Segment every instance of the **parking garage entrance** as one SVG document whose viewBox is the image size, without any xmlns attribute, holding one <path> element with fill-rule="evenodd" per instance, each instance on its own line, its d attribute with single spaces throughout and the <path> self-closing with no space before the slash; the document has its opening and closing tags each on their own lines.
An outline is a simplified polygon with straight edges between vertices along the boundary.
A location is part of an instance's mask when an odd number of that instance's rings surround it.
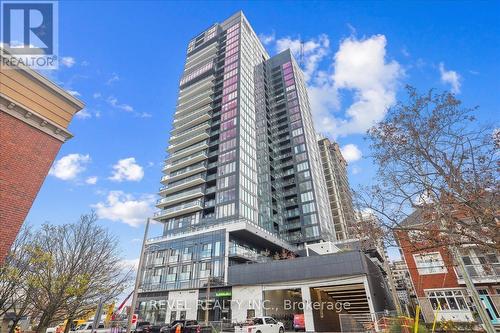
<svg viewBox="0 0 500 333">
<path fill-rule="evenodd" d="M 363 283 L 356 284 L 336 285 L 329 286 L 313 287 L 310 288 L 311 301 L 314 326 L 316 332 L 336 332 L 347 331 L 345 326 L 350 324 L 340 320 L 343 318 L 349 318 L 356 322 L 356 327 L 370 325 L 371 320 L 367 294 Z M 341 316 L 347 314 L 351 316 Z"/>
<path fill-rule="evenodd" d="M 300 288 L 293 288 L 291 289 L 267 290 L 263 291 L 263 297 L 264 313 L 266 316 L 270 316 L 283 323 L 286 331 L 294 331 L 293 322 L 295 315 L 303 315 L 302 296 Z"/>
</svg>

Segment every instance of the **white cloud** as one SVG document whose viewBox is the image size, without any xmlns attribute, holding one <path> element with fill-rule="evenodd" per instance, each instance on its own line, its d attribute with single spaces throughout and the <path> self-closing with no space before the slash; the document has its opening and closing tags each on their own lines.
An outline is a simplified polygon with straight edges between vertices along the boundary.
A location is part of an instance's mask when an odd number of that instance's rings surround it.
<svg viewBox="0 0 500 333">
<path fill-rule="evenodd" d="M 120 77 L 117 75 L 119 74 L 113 73 L 106 83 L 108 85 L 110 85 L 120 80 Z"/>
<path fill-rule="evenodd" d="M 143 112 L 137 115 L 141 118 L 151 118 L 152 116 L 152 114 L 145 112 Z"/>
<path fill-rule="evenodd" d="M 139 181 L 143 178 L 144 174 L 143 167 L 137 164 L 135 158 L 131 157 L 130 158 L 120 159 L 113 167 L 113 173 L 109 179 L 120 182 L 127 180 L 130 181 Z"/>
<path fill-rule="evenodd" d="M 92 177 L 88 177 L 85 181 L 87 184 L 91 185 L 95 185 L 97 183 L 98 179 L 98 177 L 96 176 L 90 176 Z"/>
<path fill-rule="evenodd" d="M 358 160 L 362 158 L 362 153 L 360 149 L 354 144 L 347 144 L 342 147 L 341 150 L 342 155 L 347 162 L 353 162 Z"/>
<path fill-rule="evenodd" d="M 326 34 L 323 34 L 315 38 L 304 42 L 299 39 L 292 39 L 289 37 L 281 38 L 276 41 L 276 46 L 277 52 L 281 52 L 289 48 L 294 56 L 303 68 L 304 74 L 306 81 L 310 80 L 317 69 L 319 64 L 329 52 L 330 41 Z"/>
<path fill-rule="evenodd" d="M 290 48 L 297 59 L 303 58 L 302 65 L 307 82 L 310 102 L 316 129 L 327 136 L 334 138 L 351 134 L 362 134 L 375 123 L 383 119 L 388 109 L 396 103 L 396 90 L 400 79 L 405 73 L 397 61 L 387 61 L 386 56 L 386 47 L 387 41 L 384 35 L 375 35 L 365 39 L 358 39 L 352 36 L 341 41 L 338 50 L 330 63 L 326 64 L 327 70 L 319 70 L 320 63 L 327 60 L 327 56 L 330 52 L 330 43 L 327 35 L 322 34 L 316 38 L 303 42 L 298 39 L 283 38 L 276 41 L 277 51 Z M 353 92 L 352 104 L 342 110 L 341 96 L 344 91 Z"/>
<path fill-rule="evenodd" d="M 112 107 L 123 110 L 127 112 L 133 112 L 134 110 L 135 109 L 131 106 L 127 104 L 125 104 L 119 103 L 118 99 L 117 98 L 113 96 L 109 96 L 107 100 L 107 101 Z"/>
<path fill-rule="evenodd" d="M 451 86 L 451 91 L 456 94 L 460 93 L 461 82 L 461 77 L 456 71 L 450 70 L 446 70 L 444 66 L 444 63 L 441 62 L 439 65 L 439 69 L 441 81 L 443 83 L 452 85 Z"/>
<path fill-rule="evenodd" d="M 73 96 L 81 96 L 81 95 L 78 91 L 72 90 L 67 90 L 67 92 Z"/>
<path fill-rule="evenodd" d="M 89 155 L 75 154 L 69 154 L 56 161 L 50 169 L 49 174 L 57 178 L 64 180 L 71 180 L 76 178 L 81 172 L 85 171 L 87 165 L 91 160 Z"/>
<path fill-rule="evenodd" d="M 102 96 L 100 92 L 96 92 L 93 94 L 93 98 L 95 99 L 98 99 Z"/>
<path fill-rule="evenodd" d="M 139 258 L 134 258 L 136 259 L 124 259 L 120 261 L 120 264 L 124 269 L 128 270 L 132 269 L 134 272 L 138 270 L 137 269 L 139 265 Z"/>
<path fill-rule="evenodd" d="M 76 113 L 75 116 L 76 118 L 81 119 L 87 119 L 92 117 L 92 114 L 86 109 L 82 109 L 82 110 Z"/>
<path fill-rule="evenodd" d="M 110 191 L 108 194 L 105 202 L 100 202 L 94 205 L 93 205 L 99 218 L 110 220 L 116 222 L 120 222 L 135 227 L 145 223 L 146 219 L 151 216 L 153 212 L 154 196 L 148 195 L 141 198 L 135 198 L 131 195 L 120 191 Z"/>
<path fill-rule="evenodd" d="M 62 57 L 61 60 L 61 64 L 66 67 L 69 68 L 74 66 L 76 62 L 74 58 L 69 56 L 65 57 Z"/>
<path fill-rule="evenodd" d="M 265 34 L 259 34 L 259 38 L 262 43 L 262 44 L 267 45 L 275 41 L 275 32 L 271 32 L 273 33 L 267 35 Z"/>
</svg>

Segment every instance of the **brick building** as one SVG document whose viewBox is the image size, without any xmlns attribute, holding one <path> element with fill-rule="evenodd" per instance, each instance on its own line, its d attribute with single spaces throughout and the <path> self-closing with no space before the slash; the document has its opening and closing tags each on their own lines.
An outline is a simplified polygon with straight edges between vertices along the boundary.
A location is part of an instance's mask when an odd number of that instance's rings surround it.
<svg viewBox="0 0 500 333">
<path fill-rule="evenodd" d="M 49 80 L 38 73 L 26 67 L 10 67 L 4 64 L 0 68 L 0 231 L 0 263 L 2 263 L 9 249 L 26 217 L 39 190 L 62 144 L 72 136 L 68 130 L 68 126 L 76 112 L 83 108 L 83 103 Z M 7 53 L 0 57 L 10 57 Z"/>
<path fill-rule="evenodd" d="M 444 246 L 433 247 L 424 243 L 418 235 L 418 231 L 397 231 L 395 235 L 410 276 L 414 291 L 426 322 L 433 322 L 435 314 L 438 313 L 438 320 L 450 320 L 461 322 L 474 320 L 474 305 L 468 294 L 462 272 L 453 259 L 450 250 Z M 459 250 L 462 258 L 479 294 L 484 307 L 494 325 L 500 325 L 500 271 L 499 254 L 491 251 L 485 251 L 473 246 L 464 246 Z M 420 210 L 416 210 L 400 224 L 405 227 L 415 227 L 424 222 L 424 215 Z"/>
</svg>

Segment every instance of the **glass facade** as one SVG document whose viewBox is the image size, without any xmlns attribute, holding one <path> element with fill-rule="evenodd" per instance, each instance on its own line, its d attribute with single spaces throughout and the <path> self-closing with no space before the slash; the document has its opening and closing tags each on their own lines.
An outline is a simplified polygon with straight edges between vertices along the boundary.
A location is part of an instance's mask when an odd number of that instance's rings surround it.
<svg viewBox="0 0 500 333">
<path fill-rule="evenodd" d="M 192 289 L 206 287 L 209 276 L 212 280 L 211 283 L 223 283 L 225 252 L 226 243 L 224 230 L 217 231 L 169 240 L 170 241 L 149 244 L 144 259 L 141 288 L 144 291 L 170 290 L 181 289 Z"/>
<path fill-rule="evenodd" d="M 179 92 L 159 194 L 155 219 L 164 224 L 163 240 L 148 242 L 143 266 L 141 270 L 141 293 L 205 288 L 209 280 L 216 286 L 225 282 L 227 266 L 250 261 L 254 262 L 269 260 L 269 248 L 275 253 L 311 242 L 331 239 L 331 216 L 324 202 L 327 198 L 305 84 L 300 70 L 289 50 L 270 58 L 241 11 L 220 24 L 215 24 L 189 42 L 184 72 L 179 82 Z M 253 234 L 238 232 L 226 226 L 243 221 L 253 226 Z M 144 309 L 149 309 L 145 302 Z"/>
</svg>

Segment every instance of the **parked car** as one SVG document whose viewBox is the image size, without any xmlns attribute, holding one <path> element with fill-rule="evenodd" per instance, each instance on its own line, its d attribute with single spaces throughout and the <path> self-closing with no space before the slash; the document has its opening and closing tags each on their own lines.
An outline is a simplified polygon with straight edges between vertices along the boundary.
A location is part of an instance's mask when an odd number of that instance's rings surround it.
<svg viewBox="0 0 500 333">
<path fill-rule="evenodd" d="M 105 328 L 103 323 L 101 322 L 95 330 L 93 327 L 93 323 L 94 322 L 90 321 L 82 324 L 76 327 L 75 333 L 108 333 L 109 329 Z"/>
<path fill-rule="evenodd" d="M 181 325 L 181 333 L 200 333 L 201 331 L 201 325 L 195 320 L 175 320 L 170 324 L 165 326 L 160 329 L 160 333 L 176 333 L 177 326 Z"/>
<path fill-rule="evenodd" d="M 256 317 L 250 320 L 246 323 L 235 327 L 235 333 L 284 333 L 284 326 L 282 322 L 277 322 L 274 318 L 265 316 L 263 317 Z"/>
<path fill-rule="evenodd" d="M 294 314 L 293 321 L 293 327 L 295 332 L 300 331 L 305 331 L 305 323 L 304 314 Z"/>
<path fill-rule="evenodd" d="M 140 321 L 142 322 L 137 322 L 136 326 L 134 330 L 135 333 L 152 333 L 152 328 L 153 328 L 150 322 L 144 321 Z"/>
</svg>

